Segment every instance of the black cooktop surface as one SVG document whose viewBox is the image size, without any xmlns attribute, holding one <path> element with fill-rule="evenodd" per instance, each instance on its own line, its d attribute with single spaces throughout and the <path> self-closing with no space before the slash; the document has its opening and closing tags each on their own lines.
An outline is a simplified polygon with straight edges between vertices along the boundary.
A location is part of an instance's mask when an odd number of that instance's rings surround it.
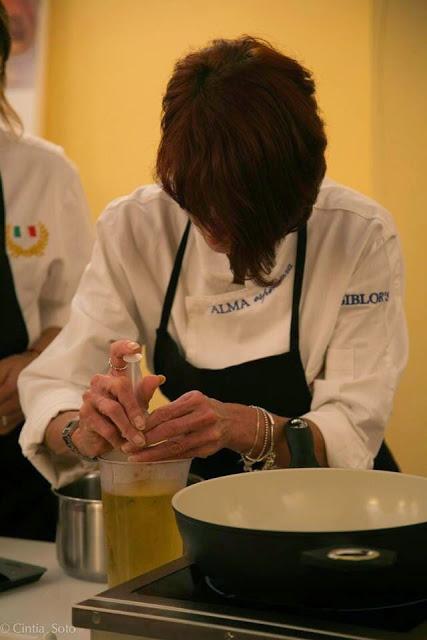
<svg viewBox="0 0 427 640">
<path fill-rule="evenodd" d="M 240 597 L 226 592 L 223 588 L 202 575 L 196 566 L 183 558 L 158 569 L 111 589 L 73 608 L 73 623 L 86 628 L 101 629 L 167 640 L 215 639 L 238 640 L 245 638 L 307 639 L 398 640 L 427 640 L 427 600 L 413 594 L 402 594 L 401 598 L 387 596 L 384 584 L 384 594 L 375 597 L 362 594 L 349 602 L 339 594 L 317 604 L 310 599 L 301 604 L 301 596 L 280 597 L 271 605 L 271 597 L 261 594 Z"/>
</svg>

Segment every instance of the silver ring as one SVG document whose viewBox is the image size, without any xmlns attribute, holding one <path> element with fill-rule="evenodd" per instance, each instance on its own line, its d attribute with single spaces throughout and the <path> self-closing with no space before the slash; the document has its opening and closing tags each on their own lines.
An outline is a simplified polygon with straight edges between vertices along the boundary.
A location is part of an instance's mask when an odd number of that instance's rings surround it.
<svg viewBox="0 0 427 640">
<path fill-rule="evenodd" d="M 117 371 L 123 371 L 127 369 L 128 367 L 128 365 L 127 364 L 122 367 L 118 367 L 114 366 L 111 360 L 111 356 L 108 361 L 110 368 Z"/>
<path fill-rule="evenodd" d="M 1 416 L 1 423 L 3 427 L 7 427 L 8 423 L 8 419 L 7 416 L 3 416 L 5 415 Z"/>
</svg>

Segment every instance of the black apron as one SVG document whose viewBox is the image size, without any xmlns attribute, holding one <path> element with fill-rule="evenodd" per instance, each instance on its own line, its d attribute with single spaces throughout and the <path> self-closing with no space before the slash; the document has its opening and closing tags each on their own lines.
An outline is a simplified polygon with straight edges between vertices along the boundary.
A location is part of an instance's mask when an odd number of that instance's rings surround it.
<svg viewBox="0 0 427 640">
<path fill-rule="evenodd" d="M 54 540 L 57 520 L 57 500 L 50 490 L 50 485 L 28 460 L 22 454 L 18 441 L 22 423 L 6 435 L 0 435 L 0 536 L 5 536 L 44 540 Z M 28 348 L 28 335 L 25 323 L 16 294 L 12 273 L 6 249 L 6 214 L 2 182 L 0 174 L 0 296 L 2 312 L 0 314 L 0 360 L 8 356 L 20 353 Z"/>
<path fill-rule="evenodd" d="M 198 368 L 186 361 L 167 329 L 189 233 L 190 229 L 190 222 L 188 222 L 179 246 L 165 298 L 154 351 L 154 364 L 155 372 L 166 376 L 166 381 L 162 387 L 162 391 L 169 400 L 174 400 L 186 392 L 196 389 L 208 396 L 224 402 L 230 402 L 248 405 L 258 405 L 280 416 L 297 417 L 309 412 L 311 407 L 311 394 L 307 384 L 299 350 L 299 308 L 303 279 L 307 238 L 307 229 L 305 224 L 298 232 L 297 248 L 292 303 L 292 311 L 290 333 L 290 350 L 286 353 L 266 357 L 219 369 L 206 369 Z M 205 478 L 209 478 L 242 472 L 243 468 L 239 454 L 227 449 L 223 449 L 205 459 L 197 458 L 193 460 L 191 471 Z M 381 467 L 377 467 L 377 460 L 374 468 L 386 468 L 397 472 L 398 468 L 384 443 L 377 458 L 381 458 Z"/>
</svg>

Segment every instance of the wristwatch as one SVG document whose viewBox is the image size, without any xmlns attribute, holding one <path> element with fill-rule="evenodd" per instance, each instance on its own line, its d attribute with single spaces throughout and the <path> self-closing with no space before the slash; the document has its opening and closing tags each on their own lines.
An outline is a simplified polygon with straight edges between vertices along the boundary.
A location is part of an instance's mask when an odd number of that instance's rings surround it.
<svg viewBox="0 0 427 640">
<path fill-rule="evenodd" d="M 64 428 L 62 432 L 62 437 L 67 447 L 81 459 L 85 461 L 92 462 L 96 461 L 98 457 L 91 457 L 83 455 L 77 448 L 74 444 L 72 440 L 72 435 L 79 425 L 79 420 L 74 419 L 67 423 Z"/>
<path fill-rule="evenodd" d="M 292 418 L 287 424 L 290 426 L 294 429 L 304 429 L 309 428 L 309 424 L 304 419 L 300 418 Z"/>
<path fill-rule="evenodd" d="M 315 456 L 313 436 L 308 422 L 302 418 L 297 417 L 290 420 L 285 424 L 285 435 L 289 449 L 291 458 L 289 468 L 311 468 L 320 466 Z"/>
</svg>

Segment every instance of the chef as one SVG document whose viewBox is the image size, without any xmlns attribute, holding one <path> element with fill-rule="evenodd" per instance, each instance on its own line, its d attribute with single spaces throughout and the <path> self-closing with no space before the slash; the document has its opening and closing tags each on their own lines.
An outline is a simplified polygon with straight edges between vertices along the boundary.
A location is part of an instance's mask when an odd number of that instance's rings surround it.
<svg viewBox="0 0 427 640">
<path fill-rule="evenodd" d="M 144 187 L 112 203 L 99 220 L 96 246 L 74 300 L 70 320 L 52 347 L 20 376 L 20 391 L 27 419 L 21 438 L 24 453 L 54 486 L 64 484 L 81 474 L 91 459 L 117 447 L 134 460 L 148 461 L 192 456 L 194 471 L 207 478 L 257 468 L 286 467 L 291 458 L 282 427 L 291 419 L 311 430 L 318 463 L 333 467 L 398 469 L 383 441 L 396 387 L 407 358 L 407 337 L 403 306 L 403 275 L 399 239 L 391 216 L 378 203 L 325 177 L 325 132 L 316 105 L 312 75 L 295 61 L 259 39 L 244 37 L 234 40 L 219 40 L 177 62 L 163 101 L 162 136 L 157 158 L 158 184 Z M 133 396 L 124 355 L 137 351 L 144 344 L 149 364 L 157 375 L 147 376 Z M 171 403 L 148 414 L 148 403 L 155 388 L 160 385 Z"/>
<path fill-rule="evenodd" d="M 77 173 L 60 149 L 37 138 L 20 135 L 20 121 L 5 98 L 5 67 L 10 51 L 11 43 L 6 12 L 0 2 L 0 288 L 1 292 L 0 337 L 0 458 L 1 478 L 0 505 L 0 535 L 38 539 L 54 539 L 56 523 L 56 501 L 46 480 L 22 454 L 18 439 L 23 422 L 23 416 L 17 389 L 17 376 L 46 349 L 68 319 L 70 302 L 84 268 L 89 259 L 92 245 L 92 231 L 86 202 Z"/>
</svg>

